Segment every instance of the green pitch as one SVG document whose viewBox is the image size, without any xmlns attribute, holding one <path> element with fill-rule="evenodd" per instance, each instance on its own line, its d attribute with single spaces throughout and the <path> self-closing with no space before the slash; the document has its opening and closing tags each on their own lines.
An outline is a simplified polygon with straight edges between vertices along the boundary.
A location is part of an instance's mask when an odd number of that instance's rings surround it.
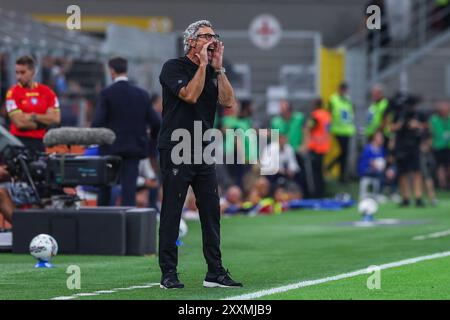
<svg viewBox="0 0 450 320">
<path fill-rule="evenodd" d="M 244 283 L 244 289 L 206 289 L 201 286 L 206 270 L 201 248 L 200 226 L 198 222 L 189 222 L 189 231 L 179 252 L 179 266 L 180 278 L 185 283 L 186 289 L 172 291 L 159 289 L 160 275 L 156 257 L 119 257 L 58 255 L 54 260 L 55 268 L 42 270 L 33 268 L 35 262 L 31 256 L 0 253 L 0 299 L 49 299 L 57 297 L 70 297 L 78 299 L 220 299 L 284 286 L 307 280 L 315 280 L 342 274 L 365 268 L 450 250 L 450 235 L 422 240 L 412 240 L 417 236 L 450 230 L 450 198 L 448 193 L 439 195 L 441 200 L 438 207 L 399 209 L 393 204 L 382 205 L 376 219 L 397 219 L 411 223 L 407 224 L 372 227 L 354 227 L 348 223 L 361 219 L 354 208 L 333 212 L 324 212 L 305 210 L 294 211 L 277 216 L 236 217 L 222 219 L 222 241 L 223 261 L 235 279 Z M 450 299 L 448 284 L 450 280 L 450 256 L 402 266 L 381 271 L 381 289 L 369 290 L 366 285 L 369 274 L 319 284 L 261 297 L 261 299 Z M 68 290 L 66 269 L 71 265 L 78 265 L 81 271 L 81 290 Z M 92 294 L 85 296 L 72 296 L 81 293 Z"/>
</svg>

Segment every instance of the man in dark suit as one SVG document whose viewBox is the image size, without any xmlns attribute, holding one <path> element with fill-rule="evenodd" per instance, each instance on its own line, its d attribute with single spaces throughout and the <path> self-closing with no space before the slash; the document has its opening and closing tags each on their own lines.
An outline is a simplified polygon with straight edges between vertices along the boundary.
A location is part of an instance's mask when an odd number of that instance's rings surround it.
<svg viewBox="0 0 450 320">
<path fill-rule="evenodd" d="M 140 159 L 146 158 L 148 154 L 149 136 L 148 130 L 151 128 L 151 137 L 157 140 L 160 124 L 160 119 L 154 110 L 147 92 L 129 83 L 127 76 L 127 60 L 120 57 L 116 57 L 109 60 L 108 64 L 111 77 L 114 83 L 101 91 L 99 101 L 96 109 L 92 127 L 105 127 L 110 129 L 116 134 L 116 140 L 112 145 L 100 146 L 100 155 L 117 155 L 122 157 L 122 163 L 120 175 L 120 182 L 122 189 L 122 206 L 135 206 L 136 184 L 138 173 L 138 167 Z M 109 188 L 103 188 L 99 194 L 98 205 L 109 205 L 110 197 L 110 192 Z"/>
</svg>

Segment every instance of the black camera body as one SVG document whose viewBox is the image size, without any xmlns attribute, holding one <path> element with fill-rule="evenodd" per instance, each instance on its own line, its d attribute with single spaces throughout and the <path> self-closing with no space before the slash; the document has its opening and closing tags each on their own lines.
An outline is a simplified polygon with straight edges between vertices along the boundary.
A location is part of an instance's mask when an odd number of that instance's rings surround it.
<svg viewBox="0 0 450 320">
<path fill-rule="evenodd" d="M 89 156 L 66 154 L 53 154 L 49 155 L 40 153 L 23 146 L 14 146 L 10 145 L 3 149 L 3 161 L 7 165 L 8 171 L 15 181 L 24 182 L 28 184 L 33 191 L 37 204 L 44 205 L 44 199 L 59 196 L 67 199 L 67 203 L 73 203 L 76 201 L 75 196 L 67 196 L 63 190 L 66 187 L 85 186 L 92 186 L 96 187 L 105 186 L 110 186 L 117 184 L 121 162 L 121 158 L 117 156 Z"/>
<path fill-rule="evenodd" d="M 399 92 L 390 99 L 389 104 L 390 111 L 398 121 L 403 121 L 404 123 L 413 118 L 417 112 L 415 109 L 417 104 L 421 101 L 421 97 L 402 92 Z"/>
<path fill-rule="evenodd" d="M 70 155 L 50 155 L 47 160 L 47 181 L 51 181 L 60 186 L 73 187 L 80 185 L 97 186 L 111 186 L 117 183 L 118 177 L 118 172 L 121 162 L 121 158 L 117 156 L 92 156 Z"/>
<path fill-rule="evenodd" d="M 420 144 L 423 133 L 422 129 L 410 127 L 413 120 L 420 122 L 424 122 L 426 118 L 425 114 L 416 108 L 417 104 L 421 101 L 421 97 L 402 92 L 398 92 L 390 101 L 390 105 L 389 107 L 395 123 L 400 124 L 400 126 L 395 136 L 395 154 L 397 159 L 407 159 L 412 154 L 419 153 L 418 149 Z"/>
</svg>

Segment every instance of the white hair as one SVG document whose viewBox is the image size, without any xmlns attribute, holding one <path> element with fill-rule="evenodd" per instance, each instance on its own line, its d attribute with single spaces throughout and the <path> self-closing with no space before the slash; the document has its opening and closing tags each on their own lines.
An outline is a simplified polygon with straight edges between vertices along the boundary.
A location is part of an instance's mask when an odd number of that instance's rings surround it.
<svg viewBox="0 0 450 320">
<path fill-rule="evenodd" d="M 199 29 L 199 28 L 204 27 L 208 27 L 212 28 L 212 24 L 207 20 L 199 20 L 189 25 L 183 33 L 183 38 L 184 52 L 186 53 L 189 51 L 190 47 L 188 40 L 190 39 L 194 39 L 196 36 Z"/>
</svg>

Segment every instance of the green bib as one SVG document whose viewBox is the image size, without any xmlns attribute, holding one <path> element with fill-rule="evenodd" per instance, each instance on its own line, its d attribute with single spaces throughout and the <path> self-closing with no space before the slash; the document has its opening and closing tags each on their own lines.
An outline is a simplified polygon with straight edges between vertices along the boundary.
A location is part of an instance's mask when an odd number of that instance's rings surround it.
<svg viewBox="0 0 450 320">
<path fill-rule="evenodd" d="M 278 129 L 280 134 L 286 135 L 289 143 L 293 148 L 296 151 L 303 142 L 303 133 L 304 117 L 303 113 L 299 112 L 293 112 L 290 119 L 287 122 L 283 117 L 279 116 L 274 117 L 271 122 L 271 129 Z"/>
<path fill-rule="evenodd" d="M 437 115 L 432 115 L 429 121 L 429 124 L 432 136 L 432 148 L 436 150 L 440 150 L 450 148 L 450 117 L 447 117 L 447 119 L 443 119 L 443 118 Z"/>
<path fill-rule="evenodd" d="M 333 94 L 330 99 L 330 104 L 332 119 L 331 127 L 330 130 L 332 134 L 339 136 L 353 136 L 356 132 L 356 128 L 354 124 L 354 116 L 352 104 L 350 100 L 337 94 Z"/>
<path fill-rule="evenodd" d="M 387 99 L 385 98 L 377 102 L 372 103 L 369 108 L 366 123 L 365 135 L 368 137 L 374 135 L 375 131 L 379 129 L 382 123 L 384 113 L 389 104 Z"/>
<path fill-rule="evenodd" d="M 250 135 L 244 135 L 238 134 L 239 139 L 241 139 L 241 143 L 243 140 L 245 154 L 245 158 L 247 162 L 251 161 L 255 161 L 257 159 L 258 151 L 257 149 L 258 145 L 257 137 Z M 223 122 L 223 127 L 227 129 L 241 129 L 245 132 L 247 130 L 252 128 L 252 122 L 250 118 L 239 118 L 232 116 L 224 116 L 222 120 Z M 225 153 L 237 152 L 233 151 L 235 147 L 235 141 L 233 136 L 229 136 L 225 134 Z"/>
</svg>

